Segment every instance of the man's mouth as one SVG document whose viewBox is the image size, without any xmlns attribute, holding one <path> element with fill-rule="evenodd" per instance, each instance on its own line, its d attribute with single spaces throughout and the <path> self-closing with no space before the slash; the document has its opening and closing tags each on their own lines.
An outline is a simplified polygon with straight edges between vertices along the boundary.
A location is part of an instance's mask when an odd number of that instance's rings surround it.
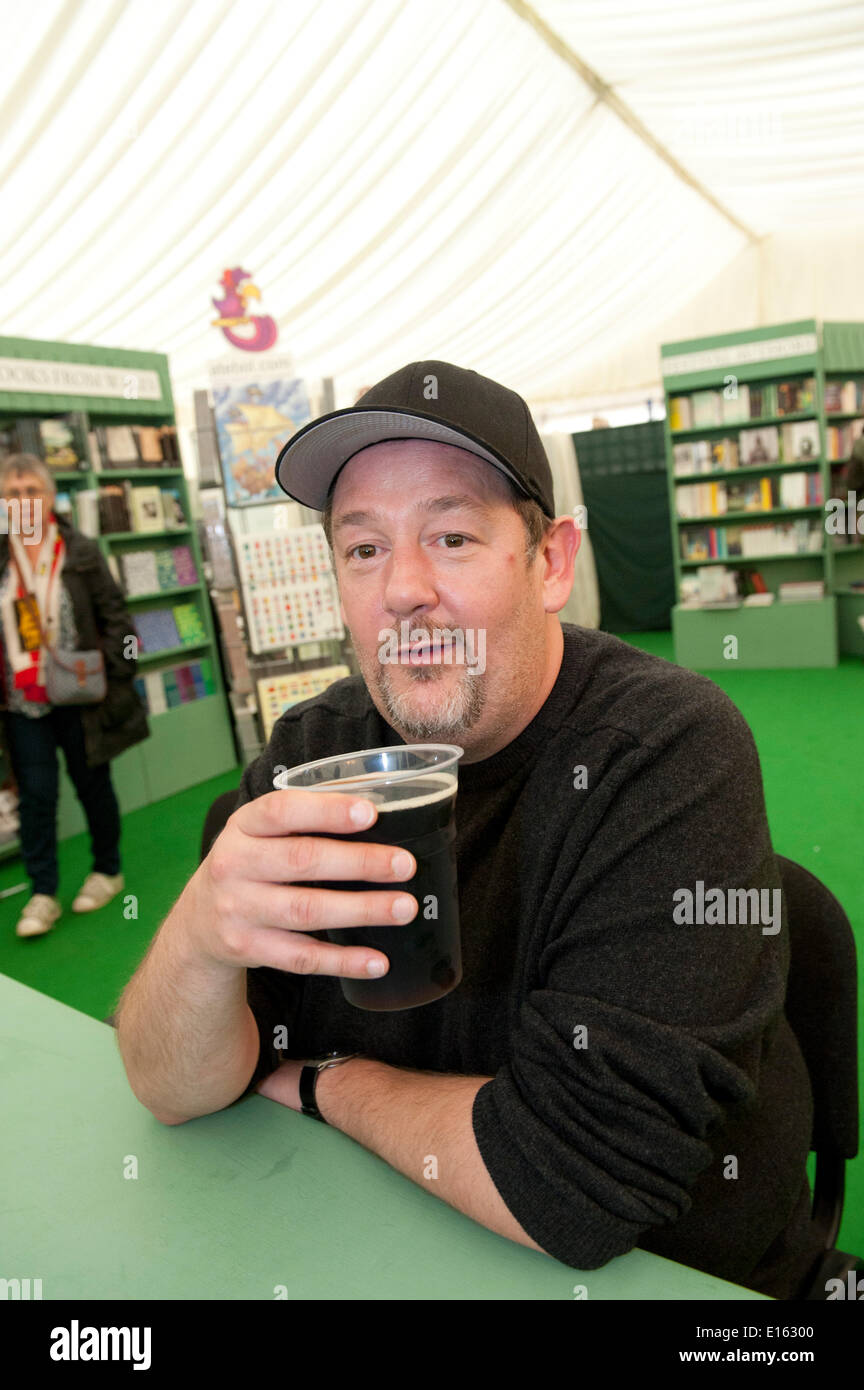
<svg viewBox="0 0 864 1390">
<path fill-rule="evenodd" d="M 422 665 L 430 665 L 445 661 L 450 650 L 450 642 L 443 643 L 439 641 L 433 645 L 431 638 L 399 649 L 399 664 Z"/>
</svg>

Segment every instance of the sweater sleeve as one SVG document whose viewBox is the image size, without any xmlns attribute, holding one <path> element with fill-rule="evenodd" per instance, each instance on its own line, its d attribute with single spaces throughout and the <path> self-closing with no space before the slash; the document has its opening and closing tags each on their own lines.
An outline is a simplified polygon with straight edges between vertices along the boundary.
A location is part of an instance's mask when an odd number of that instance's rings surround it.
<svg viewBox="0 0 864 1390">
<path fill-rule="evenodd" d="M 722 693 L 705 681 L 693 709 L 672 711 L 653 729 L 650 746 L 622 737 L 617 758 L 602 772 L 592 830 L 580 852 L 575 827 L 565 844 L 564 872 L 555 875 L 551 915 L 512 1037 L 509 1060 L 476 1094 L 472 1122 L 480 1153 L 502 1199 L 528 1234 L 548 1253 L 571 1267 L 590 1270 L 631 1249 L 648 1229 L 674 1223 L 691 1208 L 690 1189 L 713 1158 L 712 1133 L 732 1108 L 752 1103 L 758 1089 L 760 1060 L 766 1036 L 782 1012 L 788 957 L 786 929 L 766 935 L 758 921 L 748 925 L 679 924 L 673 919 L 680 889 L 747 888 L 775 890 L 781 884 L 767 826 L 758 756 L 748 726 Z"/>
</svg>

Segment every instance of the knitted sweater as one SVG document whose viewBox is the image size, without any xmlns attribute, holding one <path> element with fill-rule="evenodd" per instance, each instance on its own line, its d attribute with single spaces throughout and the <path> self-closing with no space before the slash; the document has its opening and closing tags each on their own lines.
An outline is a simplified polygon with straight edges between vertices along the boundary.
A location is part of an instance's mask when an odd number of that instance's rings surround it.
<svg viewBox="0 0 864 1390">
<path fill-rule="evenodd" d="M 313 1057 L 334 1048 L 357 1051 L 398 1067 L 491 1078 L 478 1091 L 473 1108 L 473 1134 L 492 1181 L 517 1222 L 546 1252 L 574 1269 L 590 1270 L 637 1246 L 782 1299 L 793 1295 L 819 1250 L 809 1227 L 809 1190 L 805 1167 L 812 1126 L 812 1096 L 805 1064 L 783 1010 L 789 950 L 785 908 L 774 923 L 753 905 L 776 903 L 780 879 L 770 840 L 758 756 L 751 733 L 736 707 L 712 682 L 601 633 L 563 623 L 564 653 L 556 683 L 538 714 L 510 744 L 488 759 L 460 767 L 455 821 L 464 978 L 453 992 L 432 1004 L 396 1013 L 371 1013 L 349 1005 L 336 977 L 297 977 L 266 967 L 247 971 L 247 997 L 259 1027 L 262 1053 L 247 1091 L 279 1064 L 272 1030 L 288 1027 L 287 1057 Z M 237 806 L 272 790 L 273 770 L 342 752 L 403 742 L 377 711 L 361 678 L 352 677 L 282 714 L 266 749 L 244 772 Z M 750 889 L 750 917 L 705 906 L 709 899 L 728 901 L 730 889 Z"/>
</svg>

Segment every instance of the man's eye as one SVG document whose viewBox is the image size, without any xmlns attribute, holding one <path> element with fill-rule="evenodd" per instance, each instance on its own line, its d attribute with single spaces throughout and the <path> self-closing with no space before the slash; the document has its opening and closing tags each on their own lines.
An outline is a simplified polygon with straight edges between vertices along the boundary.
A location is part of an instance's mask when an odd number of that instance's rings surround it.
<svg viewBox="0 0 864 1390">
<path fill-rule="evenodd" d="M 346 553 L 346 558 L 350 560 L 357 554 L 360 559 L 369 558 L 368 554 L 364 555 L 358 552 L 373 552 L 379 548 L 371 543 L 361 543 L 349 549 Z M 450 549 L 463 548 L 463 543 L 471 538 L 458 533 L 450 533 L 438 538 L 448 543 L 444 547 Z"/>
</svg>

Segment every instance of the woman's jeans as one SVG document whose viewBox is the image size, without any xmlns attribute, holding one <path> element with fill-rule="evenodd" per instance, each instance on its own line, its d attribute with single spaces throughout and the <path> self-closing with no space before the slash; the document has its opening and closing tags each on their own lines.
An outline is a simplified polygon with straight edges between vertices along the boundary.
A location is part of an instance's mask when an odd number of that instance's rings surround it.
<svg viewBox="0 0 864 1390">
<path fill-rule="evenodd" d="M 120 873 L 120 812 L 111 781 L 109 761 L 95 767 L 87 767 L 83 724 L 78 706 L 53 706 L 48 714 L 33 719 L 19 713 L 6 712 L 5 719 L 11 765 L 19 788 L 20 847 L 33 892 L 56 897 L 58 882 L 57 847 L 57 810 L 59 786 L 57 747 L 63 748 L 67 771 L 84 810 L 90 832 L 94 871 L 109 875 Z"/>
</svg>

